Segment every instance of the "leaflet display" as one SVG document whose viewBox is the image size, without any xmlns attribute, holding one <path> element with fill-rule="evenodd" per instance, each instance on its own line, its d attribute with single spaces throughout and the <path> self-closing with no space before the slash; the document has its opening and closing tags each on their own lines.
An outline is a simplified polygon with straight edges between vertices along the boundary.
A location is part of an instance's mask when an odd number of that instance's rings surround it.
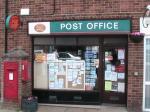
<svg viewBox="0 0 150 112">
<path fill-rule="evenodd" d="M 49 89 L 66 89 L 66 62 L 64 61 L 52 61 L 48 63 L 48 67 L 49 81 Z"/>
<path fill-rule="evenodd" d="M 67 69 L 67 87 L 68 89 L 79 90 L 85 90 L 85 61 L 81 60 L 80 61 L 74 60 L 68 60 L 66 61 Z"/>
<path fill-rule="evenodd" d="M 95 90 L 99 87 L 96 87 L 99 85 L 96 85 L 97 79 L 97 74 L 98 76 L 97 71 L 97 70 L 99 66 L 98 52 L 99 48 L 98 46 L 88 46 L 87 45 L 86 50 L 84 54 L 85 58 L 85 71 L 86 69 L 85 78 L 86 76 L 85 80 L 86 78 L 85 82 L 85 86 L 86 88 L 84 89 L 89 90 Z"/>
<path fill-rule="evenodd" d="M 104 80 L 105 78 L 105 91 L 109 91 L 118 92 L 124 93 L 125 91 L 125 49 L 108 49 L 110 50 L 106 50 L 105 53 L 105 73 L 104 78 L 105 76 Z"/>
<path fill-rule="evenodd" d="M 48 64 L 49 83 L 49 89 L 62 89 L 71 90 L 69 89 L 78 90 L 85 90 L 85 61 L 81 60 L 77 61 L 79 60 L 68 60 L 64 61 L 60 60 L 56 60 L 54 61 L 49 61 Z"/>
</svg>

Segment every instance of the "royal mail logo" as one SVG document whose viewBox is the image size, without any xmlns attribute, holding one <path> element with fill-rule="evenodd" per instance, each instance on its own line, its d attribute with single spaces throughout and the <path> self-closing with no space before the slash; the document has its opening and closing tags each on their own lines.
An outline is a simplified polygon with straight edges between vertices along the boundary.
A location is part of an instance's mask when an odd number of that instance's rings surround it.
<svg viewBox="0 0 150 112">
<path fill-rule="evenodd" d="M 40 32 L 44 32 L 46 28 L 47 27 L 43 24 L 38 24 L 36 25 L 35 25 L 34 29 L 36 30 L 34 31 Z"/>
</svg>

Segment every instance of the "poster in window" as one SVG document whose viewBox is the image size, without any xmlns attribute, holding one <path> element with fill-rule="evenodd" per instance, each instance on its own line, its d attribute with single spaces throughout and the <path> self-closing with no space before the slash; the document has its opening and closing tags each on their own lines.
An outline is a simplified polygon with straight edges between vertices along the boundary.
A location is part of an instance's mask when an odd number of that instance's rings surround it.
<svg viewBox="0 0 150 112">
<path fill-rule="evenodd" d="M 113 64 L 111 68 L 113 72 L 114 70 L 115 72 L 115 66 Z"/>
<path fill-rule="evenodd" d="M 67 67 L 67 72 L 66 70 L 67 74 L 66 72 L 67 76 L 66 74 L 68 80 L 67 81 L 67 89 L 80 90 L 85 90 L 85 61 L 81 60 L 77 61 L 79 60 L 68 60 L 66 61 Z M 69 66 L 73 66 L 72 68 L 68 68 Z M 72 73 L 72 77 L 71 75 Z"/>
<path fill-rule="evenodd" d="M 62 89 L 63 87 L 64 89 L 64 79 L 63 78 L 59 78 L 58 81 L 58 88 Z"/>
<path fill-rule="evenodd" d="M 118 79 L 125 79 L 125 73 L 118 73 Z"/>
<path fill-rule="evenodd" d="M 112 72 L 111 77 L 111 81 L 117 81 L 117 72 Z"/>
<path fill-rule="evenodd" d="M 110 81 L 105 81 L 105 91 L 111 91 L 112 89 L 112 82 Z"/>
<path fill-rule="evenodd" d="M 111 80 L 112 72 L 113 71 L 105 71 L 105 80 Z"/>
<path fill-rule="evenodd" d="M 49 77 L 49 81 L 55 81 L 55 76 L 54 75 L 50 75 Z"/>
<path fill-rule="evenodd" d="M 49 89 L 66 89 L 66 65 L 65 61 L 61 61 L 55 60 L 57 61 L 50 61 L 48 62 L 48 66 L 49 80 Z"/>
<path fill-rule="evenodd" d="M 118 89 L 118 83 L 116 82 L 112 82 L 112 90 L 110 91 L 116 91 L 117 93 Z"/>
<path fill-rule="evenodd" d="M 123 83 L 119 82 L 118 85 L 118 92 L 120 92 L 124 93 L 125 91 L 125 83 Z"/>
<path fill-rule="evenodd" d="M 125 72 L 125 66 L 123 65 L 118 65 L 120 66 L 115 66 L 115 71 L 118 72 Z"/>
<path fill-rule="evenodd" d="M 125 64 L 124 60 L 120 60 L 120 64 L 123 65 Z"/>
<path fill-rule="evenodd" d="M 36 53 L 35 56 L 35 61 L 39 63 L 41 63 L 47 60 L 47 58 L 46 54 L 42 53 Z"/>
<path fill-rule="evenodd" d="M 56 83 L 52 82 L 49 84 L 49 88 L 53 89 L 54 87 L 55 89 L 55 84 Z"/>
<path fill-rule="evenodd" d="M 118 49 L 118 59 L 120 60 L 121 59 L 125 59 L 125 50 L 123 49 Z"/>
<path fill-rule="evenodd" d="M 70 76 L 68 73 L 67 79 L 68 81 L 72 81 L 73 80 L 72 73 Z"/>
<path fill-rule="evenodd" d="M 107 71 L 111 71 L 112 67 L 112 65 L 110 64 L 106 64 L 106 69 Z"/>
<path fill-rule="evenodd" d="M 54 53 L 50 53 L 48 54 L 47 55 L 47 61 L 54 60 L 56 60 L 56 57 Z"/>
</svg>

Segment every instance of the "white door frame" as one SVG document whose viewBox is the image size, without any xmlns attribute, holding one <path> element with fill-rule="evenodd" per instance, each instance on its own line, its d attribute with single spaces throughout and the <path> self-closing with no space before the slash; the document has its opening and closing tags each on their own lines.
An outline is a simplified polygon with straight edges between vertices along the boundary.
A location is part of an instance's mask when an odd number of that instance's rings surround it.
<svg viewBox="0 0 150 112">
<path fill-rule="evenodd" d="M 145 105 L 145 91 L 146 85 L 149 85 L 150 87 L 150 81 L 146 81 L 145 78 L 146 80 L 146 62 L 147 64 L 146 59 L 146 39 L 150 39 L 150 34 L 149 36 L 145 36 L 144 39 L 144 64 L 143 62 L 144 66 L 143 73 L 144 73 L 143 80 L 143 111 L 147 111 L 150 112 L 150 108 L 146 108 Z"/>
</svg>

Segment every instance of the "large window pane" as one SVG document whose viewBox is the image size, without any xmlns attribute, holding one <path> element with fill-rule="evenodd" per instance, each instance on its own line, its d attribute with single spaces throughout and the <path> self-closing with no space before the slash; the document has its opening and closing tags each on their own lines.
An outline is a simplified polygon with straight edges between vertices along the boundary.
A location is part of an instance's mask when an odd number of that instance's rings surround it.
<svg viewBox="0 0 150 112">
<path fill-rule="evenodd" d="M 144 77 L 144 93 L 143 91 L 144 95 L 143 93 L 144 101 L 144 109 L 143 107 L 144 110 L 147 109 L 149 110 L 150 108 L 150 68 L 149 70 L 150 66 L 150 38 L 146 38 L 145 36 L 146 41 L 144 41 L 144 54 L 145 52 L 144 59 L 144 64 L 145 62 L 144 70 L 145 70 L 144 74 L 145 72 Z"/>
<path fill-rule="evenodd" d="M 99 65 L 99 47 L 97 46 L 62 46 L 58 45 L 56 46 L 42 45 L 40 46 L 34 46 L 35 59 L 34 60 L 34 88 L 47 89 L 52 89 L 71 90 L 80 90 L 93 91 L 98 90 L 98 80 L 97 82 L 98 73 L 97 73 Z M 43 85 L 39 85 L 38 82 L 44 81 Z"/>
<path fill-rule="evenodd" d="M 110 48 L 105 50 L 105 71 L 104 75 L 105 85 L 105 92 L 112 92 L 121 93 L 125 93 L 125 76 L 126 78 L 125 69 L 125 49 L 123 48 Z"/>
<path fill-rule="evenodd" d="M 145 73 L 146 76 L 145 77 L 146 81 L 150 81 L 150 68 L 149 70 L 150 66 L 150 39 L 147 39 L 146 42 L 146 75 Z"/>
<path fill-rule="evenodd" d="M 85 36 L 78 38 L 78 45 L 99 45 L 99 38 L 95 37 L 90 37 L 86 36 L 84 37 Z"/>
<path fill-rule="evenodd" d="M 150 108 L 150 85 L 146 85 L 145 92 L 145 108 Z"/>
<path fill-rule="evenodd" d="M 54 43 L 54 38 L 53 37 L 49 38 L 44 38 L 46 37 L 40 38 L 42 37 L 38 38 L 34 38 L 34 45 L 53 45 Z"/>
<path fill-rule="evenodd" d="M 70 37 L 57 37 L 56 40 L 56 45 L 76 45 L 77 43 L 76 42 L 76 38 Z"/>
<path fill-rule="evenodd" d="M 122 45 L 126 45 L 127 43 L 127 37 L 122 35 L 123 36 L 117 35 L 114 37 L 109 37 L 111 38 L 108 37 L 104 38 L 104 45 L 119 45 L 117 44 Z M 123 37 L 124 37 L 124 38 L 123 39 Z"/>
</svg>

